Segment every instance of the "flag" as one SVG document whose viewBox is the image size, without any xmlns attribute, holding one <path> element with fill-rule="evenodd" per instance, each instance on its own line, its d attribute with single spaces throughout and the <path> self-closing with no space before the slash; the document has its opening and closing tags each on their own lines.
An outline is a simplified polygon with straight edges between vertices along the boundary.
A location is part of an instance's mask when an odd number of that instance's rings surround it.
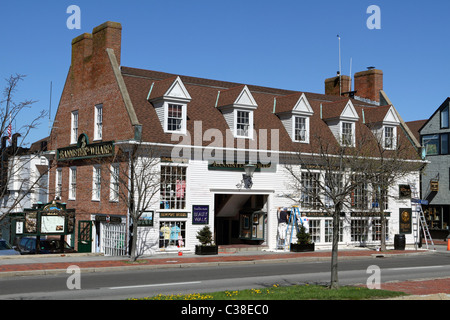
<svg viewBox="0 0 450 320">
<path fill-rule="evenodd" d="M 12 135 L 12 124 L 11 121 L 7 129 L 8 139 L 11 143 Z"/>
</svg>

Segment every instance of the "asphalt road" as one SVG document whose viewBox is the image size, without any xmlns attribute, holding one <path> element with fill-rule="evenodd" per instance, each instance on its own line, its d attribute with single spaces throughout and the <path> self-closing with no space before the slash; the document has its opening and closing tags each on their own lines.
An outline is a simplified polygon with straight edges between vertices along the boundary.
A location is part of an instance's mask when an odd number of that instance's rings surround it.
<svg viewBox="0 0 450 320">
<path fill-rule="evenodd" d="M 324 284 L 330 282 L 330 262 L 290 263 L 273 263 L 250 265 L 246 265 L 165 269 L 96 273 L 76 273 L 44 276 L 24 277 L 19 277 L 7 279 L 0 279 L 0 300 L 17 300 L 31 299 L 48 300 L 88 300 L 92 299 L 101 300 L 115 300 L 167 294 L 205 292 L 251 288 L 269 287 L 275 284 L 284 285 L 307 283 L 315 283 Z M 414 280 L 415 279 L 450 278 L 450 253 L 438 253 L 415 256 L 383 258 L 374 258 L 339 261 L 339 281 L 341 285 L 356 284 L 366 284 L 369 277 L 377 273 L 381 282 Z"/>
</svg>

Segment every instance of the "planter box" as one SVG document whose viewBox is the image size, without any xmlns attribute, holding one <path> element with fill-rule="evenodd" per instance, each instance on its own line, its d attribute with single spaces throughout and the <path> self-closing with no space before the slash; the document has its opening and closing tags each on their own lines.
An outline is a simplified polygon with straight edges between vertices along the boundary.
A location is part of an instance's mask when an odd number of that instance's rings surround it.
<svg viewBox="0 0 450 320">
<path fill-rule="evenodd" d="M 196 245 L 195 250 L 195 254 L 198 255 L 217 255 L 218 253 L 218 247 L 217 245 L 205 246 L 200 245 Z"/>
<path fill-rule="evenodd" d="M 291 244 L 290 247 L 290 251 L 293 252 L 310 252 L 315 250 L 315 244 L 313 243 L 311 244 Z"/>
</svg>

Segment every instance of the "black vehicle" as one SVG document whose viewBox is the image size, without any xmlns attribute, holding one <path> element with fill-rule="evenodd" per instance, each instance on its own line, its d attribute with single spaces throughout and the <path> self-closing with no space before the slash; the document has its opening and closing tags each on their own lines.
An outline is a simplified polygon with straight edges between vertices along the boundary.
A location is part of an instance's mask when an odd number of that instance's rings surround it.
<svg viewBox="0 0 450 320">
<path fill-rule="evenodd" d="M 62 249 L 62 245 L 60 239 L 40 239 L 39 244 L 39 254 L 44 254 L 67 253 L 72 253 L 77 252 L 71 247 L 64 241 L 64 252 Z M 30 254 L 36 254 L 36 245 L 37 239 L 33 237 L 24 237 L 19 240 L 17 247 L 18 251 L 23 255 Z"/>
</svg>

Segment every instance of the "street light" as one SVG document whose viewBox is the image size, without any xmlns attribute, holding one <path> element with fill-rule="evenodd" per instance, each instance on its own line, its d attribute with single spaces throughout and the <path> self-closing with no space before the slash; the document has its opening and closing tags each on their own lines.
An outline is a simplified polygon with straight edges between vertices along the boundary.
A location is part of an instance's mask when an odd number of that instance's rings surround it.
<svg viewBox="0 0 450 320">
<path fill-rule="evenodd" d="M 256 165 L 250 163 L 245 165 L 244 166 L 245 174 L 243 174 L 243 179 L 242 181 L 246 189 L 251 189 L 251 188 L 253 184 L 252 180 L 253 174 L 254 173 L 256 169 Z"/>
</svg>

